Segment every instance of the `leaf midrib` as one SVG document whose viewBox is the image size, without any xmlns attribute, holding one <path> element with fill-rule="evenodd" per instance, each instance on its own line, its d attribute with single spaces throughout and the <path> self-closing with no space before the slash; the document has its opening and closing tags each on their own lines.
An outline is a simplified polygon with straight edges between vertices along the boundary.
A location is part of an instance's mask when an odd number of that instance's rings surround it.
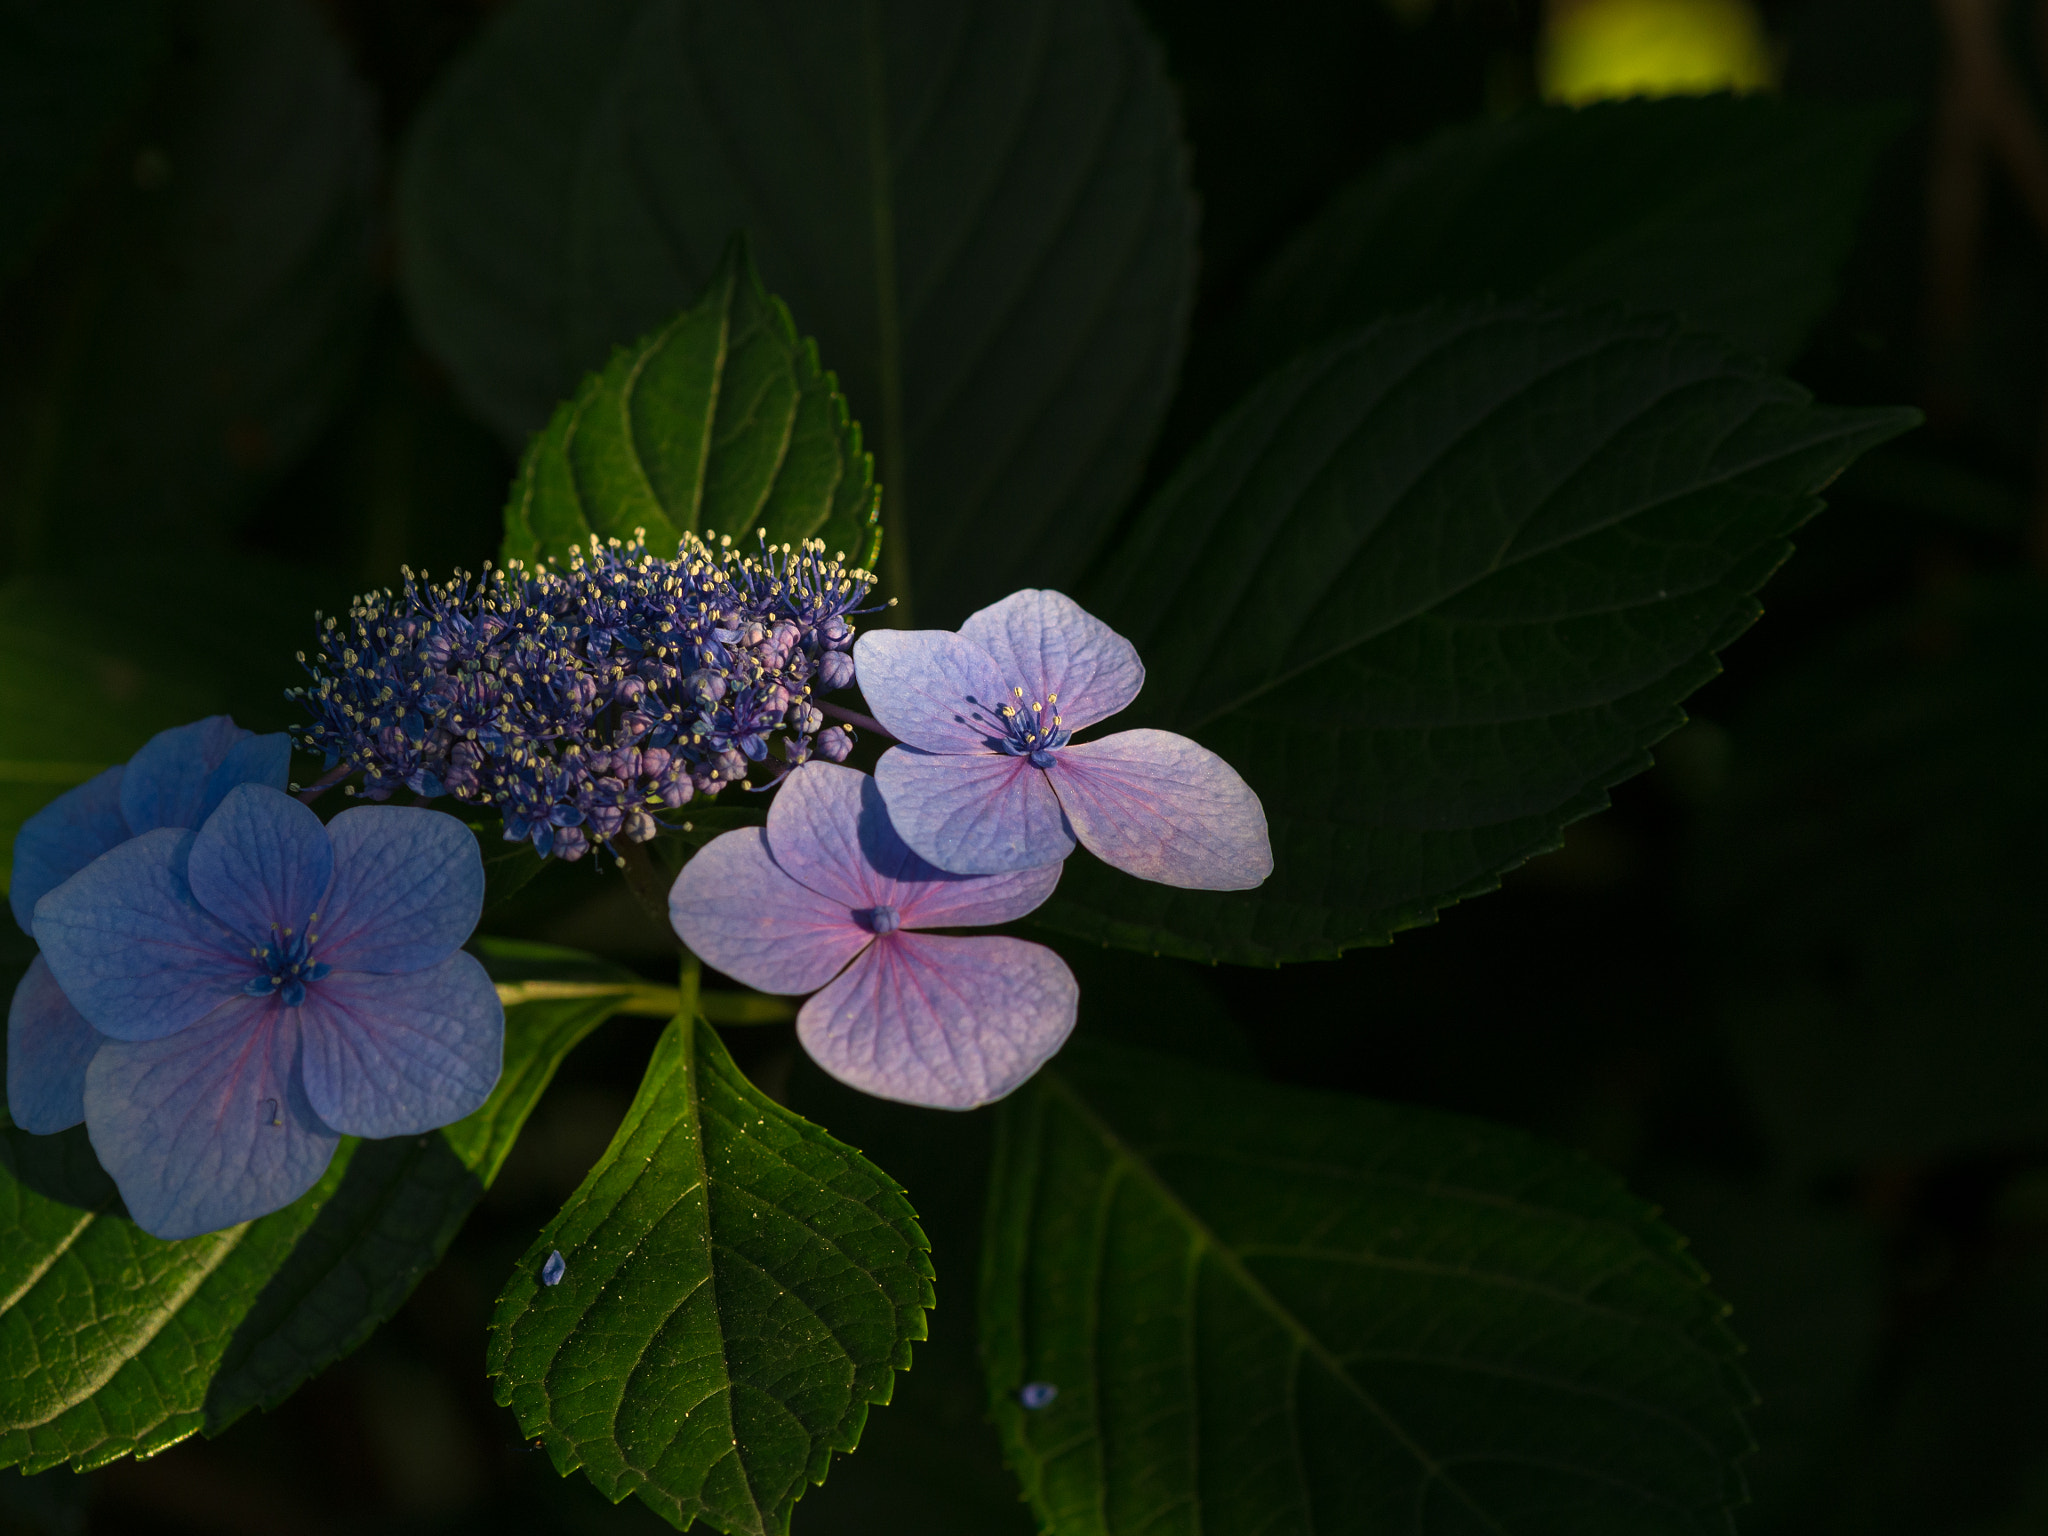
<svg viewBox="0 0 2048 1536">
<path fill-rule="evenodd" d="M 1302 660 L 1268 675 L 1263 682 L 1216 706 L 1186 726 L 1194 732 L 1282 687 L 1313 668 L 1397 630 L 1498 575 L 1654 511 L 1679 496 L 1689 496 L 1721 486 L 1789 455 L 1782 452 L 1737 464 L 1712 477 L 1696 481 L 1673 495 L 1629 504 L 1601 522 L 1578 529 L 1570 535 L 1517 553 L 1512 559 L 1495 559 L 1463 580 L 1451 584 L 1378 625 L 1319 649 L 1299 648 Z M 1422 466 L 1410 485 L 1388 503 L 1390 513 L 1404 502 L 1419 482 L 1465 439 L 1553 374 L 1575 365 L 1621 341 L 1652 338 L 1626 336 L 1605 338 L 1596 346 L 1558 362 L 1543 374 L 1531 378 L 1468 425 Z M 1617 436 L 1679 390 L 1667 390 L 1617 424 L 1604 442 L 1593 449 L 1574 469 L 1575 476 Z M 1369 411 L 1335 443 L 1313 473 L 1302 477 L 1309 482 L 1320 476 L 1336 453 L 1352 440 L 1373 411 Z M 1340 566 L 1333 566 L 1333 582 L 1357 563 L 1376 535 L 1391 519 L 1383 518 Z M 1266 432 L 1266 447 L 1295 413 L 1295 407 L 1310 394 L 1314 380 L 1298 391 L 1286 414 Z M 1742 420 L 1731 425 L 1720 437 L 1722 445 L 1748 425 L 1770 401 L 1758 400 Z M 1513 532 L 1518 533 L 1549 505 L 1549 497 L 1531 507 Z M 1447 343 L 1438 346 L 1408 369 L 1409 373 L 1441 355 Z M 1218 635 L 1244 634 L 1243 626 L 1224 625 Z M 1861 424 L 1828 435 L 1867 431 L 1869 426 Z M 1320 593 L 1315 604 L 1303 604 L 1303 612 L 1313 611 L 1323 599 Z M 1705 378 L 1686 381 L 1682 389 L 1709 381 Z M 1261 556 L 1261 569 L 1274 546 L 1271 542 Z M 1249 595 L 1255 584 L 1248 579 L 1241 591 Z M 1815 445 L 1810 441 L 1791 451 L 1802 451 Z M 1287 654 L 1296 647 L 1280 647 L 1277 654 Z M 1328 359 L 1332 367 L 1347 353 Z M 1392 386 L 1381 392 L 1383 400 L 1393 392 Z M 1239 485 L 1252 477 L 1249 469 Z"/>
<path fill-rule="evenodd" d="M 1450 1474 L 1446 1466 L 1423 1448 L 1310 1330 L 1239 1261 L 1235 1253 L 1187 1207 L 1143 1157 L 1093 1109 L 1059 1072 L 1047 1069 L 1041 1078 L 1127 1168 L 1152 1191 L 1176 1220 L 1190 1233 L 1195 1243 L 1210 1252 L 1246 1295 L 1276 1322 L 1302 1352 L 1311 1356 L 1380 1423 L 1389 1436 L 1421 1466 L 1428 1480 L 1438 1481 L 1487 1528 L 1504 1536 L 1510 1535 Z"/>
</svg>

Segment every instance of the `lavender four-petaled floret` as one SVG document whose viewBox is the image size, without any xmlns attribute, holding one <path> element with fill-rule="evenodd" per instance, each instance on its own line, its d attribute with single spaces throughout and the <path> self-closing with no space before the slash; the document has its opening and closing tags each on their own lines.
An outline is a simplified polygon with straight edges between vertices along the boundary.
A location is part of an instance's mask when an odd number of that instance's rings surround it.
<svg viewBox="0 0 2048 1536">
<path fill-rule="evenodd" d="M 1141 689 L 1145 671 L 1131 643 L 1058 592 L 1026 589 L 972 615 L 959 631 L 875 631 L 860 638 L 854 653 L 861 687 L 873 716 L 903 744 L 883 754 L 875 774 L 891 820 L 909 847 L 941 869 L 978 875 L 1058 864 L 1079 843 L 1109 864 L 1144 879 L 1187 888 L 1234 891 L 1258 886 L 1272 871 L 1272 856 L 1263 806 L 1239 774 L 1223 758 L 1183 736 L 1156 729 L 1130 730 L 1079 743 L 1073 735 L 1127 708 Z"/>
<path fill-rule="evenodd" d="M 798 1013 L 798 1039 L 817 1063 L 845 1083 L 880 1097 L 933 1107 L 964 1109 L 1000 1098 L 1029 1078 L 1064 1042 L 1075 1021 L 1079 993 L 1070 969 L 1049 948 L 1011 937 L 937 934 L 924 929 L 990 926 L 1020 917 L 1042 904 L 1058 882 L 1058 865 L 984 877 L 949 876 L 917 856 L 894 831 L 873 780 L 851 769 L 815 762 L 792 771 L 775 797 L 766 829 L 743 829 L 714 838 L 683 870 L 670 893 L 671 918 L 678 934 L 707 964 L 761 991 L 791 995 L 814 993 Z"/>
</svg>

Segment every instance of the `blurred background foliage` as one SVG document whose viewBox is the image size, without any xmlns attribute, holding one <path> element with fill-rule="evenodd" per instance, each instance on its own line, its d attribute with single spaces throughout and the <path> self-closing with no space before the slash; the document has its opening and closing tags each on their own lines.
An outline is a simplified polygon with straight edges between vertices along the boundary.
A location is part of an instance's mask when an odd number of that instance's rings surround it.
<svg viewBox="0 0 2048 1536">
<path fill-rule="evenodd" d="M 1852 469 L 1767 595 L 1768 614 L 1647 773 L 1501 890 L 1385 947 L 1279 972 L 1209 969 L 1075 948 L 1083 1026 L 1291 1081 L 1476 1112 L 1591 1151 L 1664 1206 L 1730 1301 L 1760 1396 L 1747 1531 L 1992 1536 L 2048 1529 L 2048 987 L 2043 971 L 2048 563 L 2048 5 L 1980 0 L 1274 0 L 1146 0 L 1184 120 L 1201 217 L 1186 379 L 1142 482 L 1154 485 L 1216 413 L 1202 370 L 1239 343 L 1263 270 L 1322 208 L 1391 152 L 1537 102 L 1726 88 L 1900 109 L 1831 307 L 1791 366 L 1824 400 L 1922 405 L 1930 425 Z M 62 4 L 0 4 L 0 621 L 0 691 L 0 795 L 34 804 L 158 726 L 218 707 L 272 729 L 313 608 L 413 567 L 475 566 L 494 552 L 511 458 L 414 333 L 395 289 L 393 194 L 399 148 L 437 83 L 496 8 L 489 0 L 108 0 L 86 27 Z M 609 1140 L 658 1030 L 622 1019 L 579 1048 L 452 1253 L 369 1345 L 273 1411 L 140 1464 L 0 1481 L 0 1533 L 616 1532 L 667 1529 L 635 1503 L 615 1508 L 522 1443 L 481 1372 L 485 1321 L 503 1274 Z M 1030 1530 L 983 1413 L 969 1299 L 988 1146 L 987 1116 L 944 1116 L 864 1100 L 816 1074 L 777 1027 L 731 1036 L 756 1081 L 866 1151 L 909 1187 L 934 1243 L 941 1304 L 894 1403 L 795 1515 L 800 1534 Z M 556 864 L 493 918 L 501 932 L 662 957 L 617 883 Z M 1172 1038 L 1143 1037 L 1129 1000 L 1176 1001 Z M 10 927 L 0 965 L 26 961 Z"/>
</svg>

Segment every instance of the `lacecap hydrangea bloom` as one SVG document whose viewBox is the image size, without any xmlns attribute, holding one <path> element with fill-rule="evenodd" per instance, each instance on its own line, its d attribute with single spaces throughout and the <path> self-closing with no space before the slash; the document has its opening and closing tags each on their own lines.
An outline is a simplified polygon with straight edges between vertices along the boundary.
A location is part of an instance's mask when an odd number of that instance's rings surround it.
<svg viewBox="0 0 2048 1536">
<path fill-rule="evenodd" d="M 269 786 L 240 785 L 194 831 L 162 826 L 114 847 L 36 901 L 32 924 L 52 981 L 103 1037 L 86 1070 L 82 1105 L 90 1140 L 137 1223 L 160 1238 L 180 1238 L 233 1225 L 288 1205 L 321 1177 L 342 1134 L 384 1137 L 418 1134 L 462 1118 L 484 1102 L 501 1072 L 504 1011 L 483 966 L 459 949 L 482 911 L 483 873 L 477 842 L 457 820 L 426 808 L 371 806 L 348 809 L 326 826 L 301 802 Z"/>
<path fill-rule="evenodd" d="M 891 821 L 909 848 L 942 870 L 980 875 L 1057 864 L 1079 843 L 1107 863 L 1143 879 L 1196 889 L 1235 890 L 1258 886 L 1273 869 L 1266 820 L 1257 796 L 1225 760 L 1182 735 L 1154 729 L 1130 730 L 1079 743 L 1072 736 L 1128 707 L 1141 689 L 1145 671 L 1131 643 L 1058 592 L 1025 589 L 973 614 L 959 631 L 879 631 L 862 636 L 854 651 L 862 690 L 875 719 L 902 744 L 883 754 L 875 773 Z"/>
<path fill-rule="evenodd" d="M 827 727 L 817 698 L 852 681 L 853 624 L 874 579 L 813 543 L 775 548 L 760 538 L 752 555 L 687 536 L 675 559 L 658 558 L 637 537 L 629 543 L 592 539 L 565 567 L 486 569 L 485 578 L 424 585 L 407 572 L 403 589 L 358 597 L 344 621 L 326 617 L 309 687 L 295 691 L 315 718 L 303 741 L 334 770 L 362 773 L 361 795 L 380 801 L 400 789 L 498 808 L 510 840 L 530 839 L 539 853 L 572 860 L 613 840 L 642 843 L 657 833 L 660 815 L 763 771 L 771 777 L 813 757 L 843 761 L 853 743 L 844 727 Z"/>
<path fill-rule="evenodd" d="M 25 933 L 32 933 L 36 901 L 111 849 L 158 827 L 192 828 L 211 814 L 230 790 L 247 782 L 283 789 L 289 772 L 290 742 L 283 732 L 259 736 L 238 727 L 228 716 L 215 716 L 159 733 L 129 759 L 60 796 L 28 818 L 16 834 L 9 898 L 13 917 Z M 8 1109 L 14 1124 L 32 1133 L 55 1133 L 84 1119 L 83 1094 L 87 1067 L 105 1039 L 66 999 L 39 954 L 15 990 L 9 1010 L 7 1045 Z"/>
<path fill-rule="evenodd" d="M 729 832 L 713 840 L 683 869 L 670 894 L 671 921 L 685 944 L 711 966 L 760 991 L 789 995 L 814 993 L 798 1012 L 797 1037 L 818 1065 L 847 1084 L 885 1099 L 960 1110 L 1001 1098 L 1025 1080 L 1062 1046 L 1075 1021 L 1079 990 L 1068 966 L 1044 946 L 1005 936 L 938 934 L 920 930 L 987 926 L 1013 920 L 1040 906 L 1058 882 L 1058 865 L 980 877 L 948 875 L 917 856 L 894 831 L 873 779 L 851 769 L 814 762 L 791 772 L 776 795 L 765 827 Z"/>
</svg>

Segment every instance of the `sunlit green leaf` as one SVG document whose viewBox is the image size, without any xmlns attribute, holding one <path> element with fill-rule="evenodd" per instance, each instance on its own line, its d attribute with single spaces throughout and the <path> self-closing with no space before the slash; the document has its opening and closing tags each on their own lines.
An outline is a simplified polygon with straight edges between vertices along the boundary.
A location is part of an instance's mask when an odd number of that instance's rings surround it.
<svg viewBox="0 0 2048 1536">
<path fill-rule="evenodd" d="M 490 1359 L 500 1395 L 564 1473 L 579 1467 L 614 1501 L 634 1493 L 681 1528 L 697 1518 L 726 1533 L 783 1533 L 806 1486 L 823 1481 L 834 1452 L 854 1449 L 871 1404 L 885 1403 L 933 1304 L 932 1268 L 910 1205 L 894 1182 L 855 1152 L 766 1097 L 739 1072 L 710 1028 L 679 1017 L 662 1037 L 638 1095 L 606 1154 L 521 1260 L 495 1314 Z M 566 1265 L 557 1285 L 544 1284 L 541 1270 L 556 1251 Z"/>
</svg>

